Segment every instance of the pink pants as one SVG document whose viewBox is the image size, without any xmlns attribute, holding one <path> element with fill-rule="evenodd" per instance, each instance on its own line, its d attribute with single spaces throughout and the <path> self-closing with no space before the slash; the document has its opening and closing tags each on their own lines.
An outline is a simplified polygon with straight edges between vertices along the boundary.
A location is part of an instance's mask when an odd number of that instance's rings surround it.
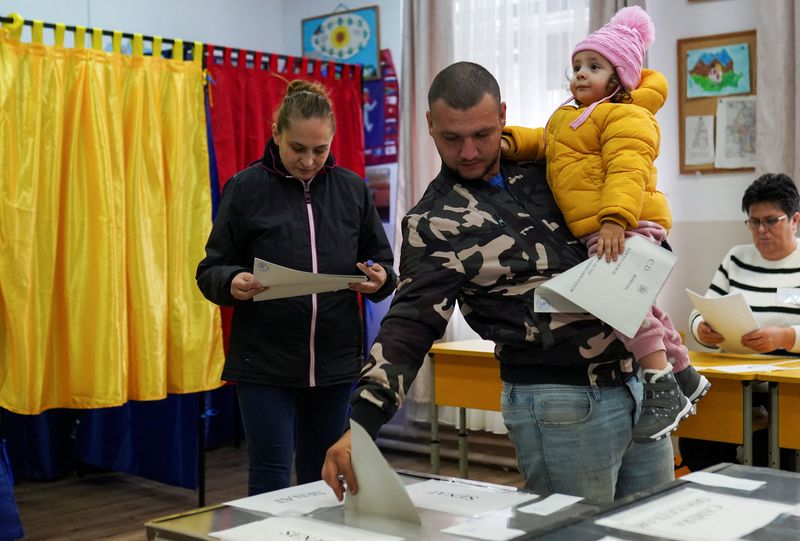
<svg viewBox="0 0 800 541">
<path fill-rule="evenodd" d="M 680 372 L 689 365 L 688 349 L 682 343 L 680 335 L 676 330 L 668 314 L 654 305 L 649 312 L 634 337 L 630 338 L 615 330 L 615 334 L 625 346 L 637 359 L 654 352 L 664 350 L 668 361 L 673 367 L 673 372 Z M 666 231 L 663 226 L 653 222 L 639 220 L 639 228 L 624 231 L 626 239 L 635 235 L 643 237 L 659 245 L 666 239 Z M 580 239 L 587 247 L 590 258 L 597 255 L 597 247 L 598 233 L 593 233 Z"/>
</svg>

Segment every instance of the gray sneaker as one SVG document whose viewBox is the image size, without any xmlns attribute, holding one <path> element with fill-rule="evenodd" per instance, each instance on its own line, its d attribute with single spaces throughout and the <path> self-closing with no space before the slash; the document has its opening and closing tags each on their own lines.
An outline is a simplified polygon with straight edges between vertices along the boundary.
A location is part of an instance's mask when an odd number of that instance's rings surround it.
<svg viewBox="0 0 800 541">
<path fill-rule="evenodd" d="M 689 400 L 693 404 L 697 403 L 701 398 L 707 394 L 711 387 L 710 383 L 704 376 L 699 373 L 690 365 L 681 371 L 674 374 L 678 384 L 682 392 Z"/>
<path fill-rule="evenodd" d="M 643 369 L 644 389 L 641 416 L 633 429 L 633 440 L 638 443 L 648 443 L 656 441 L 666 436 L 675 430 L 682 419 L 689 416 L 692 407 L 691 403 L 681 391 L 675 378 L 672 373 L 671 365 L 662 370 Z"/>
</svg>

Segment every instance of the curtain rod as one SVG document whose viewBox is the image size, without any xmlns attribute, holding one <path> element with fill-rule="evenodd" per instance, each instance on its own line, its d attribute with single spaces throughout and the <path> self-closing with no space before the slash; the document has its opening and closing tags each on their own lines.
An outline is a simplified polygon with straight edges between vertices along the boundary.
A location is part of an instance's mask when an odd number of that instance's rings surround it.
<svg viewBox="0 0 800 541">
<path fill-rule="evenodd" d="M 0 16 L 0 22 L 10 24 L 14 22 L 13 18 L 4 16 Z M 43 28 L 55 30 L 57 25 L 53 23 L 43 22 Z M 77 25 L 64 25 L 65 31 L 75 32 L 77 28 Z M 162 43 L 172 44 L 174 45 L 176 39 L 170 38 L 162 38 Z M 110 30 L 102 30 L 103 36 L 114 37 L 114 31 Z M 134 34 L 129 32 L 120 33 L 123 38 L 134 39 Z M 25 19 L 24 20 L 23 24 L 30 27 L 33 27 L 33 20 Z M 153 36 L 143 35 L 143 40 L 152 42 L 155 38 Z M 94 29 L 91 27 L 85 27 L 89 34 Z M 184 40 L 184 44 L 193 43 L 192 41 L 188 42 Z"/>
<path fill-rule="evenodd" d="M 231 49 L 231 52 L 237 54 L 242 50 L 245 54 L 250 53 L 254 55 L 261 52 L 242 48 L 229 47 L 220 45 L 213 45 L 216 51 L 226 48 Z M 0 15 L 0 22 L 10 24 L 14 22 L 14 18 Z M 54 30 L 56 29 L 56 23 L 43 22 L 43 28 Z M 65 31 L 76 32 L 77 26 L 75 25 L 64 25 Z M 115 31 L 109 30 L 102 30 L 102 35 L 113 38 Z M 129 32 L 122 32 L 121 37 L 129 39 L 134 39 L 134 34 Z M 274 53 L 260 53 L 270 55 L 276 54 L 280 58 L 288 58 L 294 55 Z M 176 40 L 172 38 L 162 38 L 162 42 L 174 45 Z M 153 42 L 155 37 L 147 35 L 142 35 L 142 40 Z M 23 19 L 23 24 L 33 28 L 33 20 Z M 346 63 L 333 61 L 335 65 L 347 66 L 351 65 Z M 87 33 L 91 33 L 95 29 L 92 27 L 86 27 Z M 184 46 L 194 43 L 194 41 L 184 41 Z M 208 50 L 208 43 L 203 43 L 204 51 Z"/>
</svg>

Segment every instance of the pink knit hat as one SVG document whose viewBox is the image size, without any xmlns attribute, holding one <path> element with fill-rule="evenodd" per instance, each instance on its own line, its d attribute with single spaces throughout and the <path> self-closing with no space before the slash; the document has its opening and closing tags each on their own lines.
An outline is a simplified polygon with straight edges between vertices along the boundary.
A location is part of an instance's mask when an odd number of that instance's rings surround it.
<svg viewBox="0 0 800 541">
<path fill-rule="evenodd" d="M 623 86 L 628 90 L 634 90 L 639 86 L 645 53 L 649 45 L 653 43 L 655 36 L 654 26 L 649 16 L 640 6 L 624 7 L 616 13 L 608 23 L 576 45 L 572 56 L 582 51 L 590 50 L 599 53 L 612 64 Z"/>
</svg>

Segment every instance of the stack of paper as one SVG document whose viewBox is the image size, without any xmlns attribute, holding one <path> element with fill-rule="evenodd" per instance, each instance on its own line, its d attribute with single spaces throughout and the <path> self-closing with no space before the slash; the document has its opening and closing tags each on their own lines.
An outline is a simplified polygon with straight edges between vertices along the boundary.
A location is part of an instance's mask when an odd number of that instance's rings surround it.
<svg viewBox="0 0 800 541">
<path fill-rule="evenodd" d="M 724 351 L 734 353 L 755 353 L 752 349 L 746 347 L 741 344 L 741 337 L 745 334 L 761 328 L 741 293 L 736 293 L 718 297 L 704 297 L 686 288 L 687 294 L 704 319 L 714 330 L 726 339 L 719 345 Z"/>
</svg>

